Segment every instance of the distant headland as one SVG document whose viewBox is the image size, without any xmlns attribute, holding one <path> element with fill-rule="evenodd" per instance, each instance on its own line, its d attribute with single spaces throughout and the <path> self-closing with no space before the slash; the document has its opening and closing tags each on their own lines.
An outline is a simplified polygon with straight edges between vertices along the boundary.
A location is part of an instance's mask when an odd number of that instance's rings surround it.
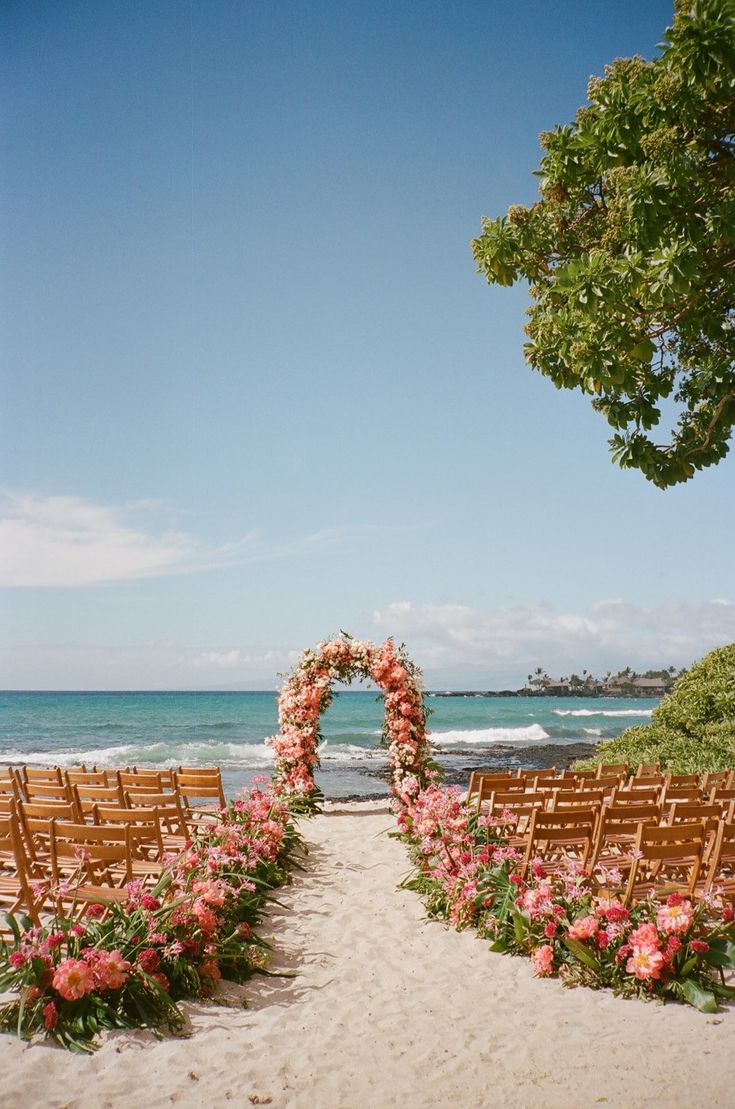
<svg viewBox="0 0 735 1109">
<path fill-rule="evenodd" d="M 447 691 L 431 691 L 429 695 L 435 697 L 624 697 L 662 697 L 669 693 L 674 684 L 686 671 L 672 666 L 667 669 L 647 671 L 641 675 L 628 667 L 614 675 L 609 671 L 601 678 L 594 677 L 585 669 L 580 676 L 573 672 L 569 677 L 551 678 L 543 668 L 539 667 L 528 676 L 526 685 L 520 689 Z"/>
</svg>

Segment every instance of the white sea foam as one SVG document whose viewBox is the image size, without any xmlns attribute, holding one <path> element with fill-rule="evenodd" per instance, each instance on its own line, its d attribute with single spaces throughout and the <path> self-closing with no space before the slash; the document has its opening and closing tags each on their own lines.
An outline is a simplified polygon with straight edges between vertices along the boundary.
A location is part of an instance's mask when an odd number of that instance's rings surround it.
<svg viewBox="0 0 735 1109">
<path fill-rule="evenodd" d="M 322 762 L 354 763 L 360 761 L 387 761 L 387 753 L 385 749 L 374 747 L 366 747 L 350 744 L 332 744 L 327 741 L 319 746 L 319 756 Z"/>
<path fill-rule="evenodd" d="M 591 710 L 585 709 L 571 710 L 553 709 L 554 714 L 564 717 L 568 716 L 577 717 L 602 716 L 607 717 L 650 717 L 654 709 L 612 710 L 607 710 L 597 709 Z"/>
<path fill-rule="evenodd" d="M 593 736 L 598 736 L 598 737 L 602 735 L 602 729 L 598 728 L 583 728 L 582 730 L 585 734 Z"/>
<path fill-rule="evenodd" d="M 548 734 L 539 723 L 524 727 L 501 727 L 471 730 L 455 730 L 444 732 L 432 732 L 432 739 L 438 746 L 463 745 L 483 746 L 498 743 L 529 742 L 541 742 L 550 738 Z"/>
<path fill-rule="evenodd" d="M 180 765 L 218 765 L 224 770 L 255 769 L 271 768 L 273 761 L 273 750 L 264 744 L 251 744 L 192 742 L 180 744 L 158 743 L 143 745 L 127 745 L 71 751 L 31 751 L 7 750 L 3 752 L 2 762 L 14 764 L 74 766 L 83 762 L 88 766 L 95 765 L 101 769 L 120 767 L 128 765 L 174 767 Z"/>
</svg>

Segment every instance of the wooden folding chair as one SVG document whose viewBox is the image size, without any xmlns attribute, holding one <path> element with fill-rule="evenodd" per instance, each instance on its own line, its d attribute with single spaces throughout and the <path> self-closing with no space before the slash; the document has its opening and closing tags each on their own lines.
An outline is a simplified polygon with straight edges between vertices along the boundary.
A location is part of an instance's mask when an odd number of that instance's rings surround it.
<svg viewBox="0 0 735 1109">
<path fill-rule="evenodd" d="M 130 828 L 131 848 L 131 868 L 134 878 L 159 877 L 163 867 L 164 845 L 161 829 L 161 822 L 156 808 L 134 808 L 96 804 L 93 811 L 94 823 L 101 825 L 126 825 Z M 181 842 L 178 846 L 183 851 L 183 837 L 177 837 Z"/>
<path fill-rule="evenodd" d="M 41 923 L 39 910 L 43 903 L 43 897 L 35 895 L 32 888 L 32 876 L 29 872 L 28 861 L 21 835 L 16 813 L 12 811 L 0 816 L 0 904 L 6 913 L 25 912 L 38 927 Z"/>
<path fill-rule="evenodd" d="M 124 794 L 127 807 L 140 810 L 148 810 L 154 813 L 160 825 L 162 835 L 188 838 L 191 833 L 190 818 L 182 803 L 181 799 L 177 793 L 165 793 L 155 794 L 146 790 L 141 791 L 129 789 Z"/>
<path fill-rule="evenodd" d="M 519 849 L 524 847 L 527 841 L 532 815 L 538 809 L 545 809 L 549 800 L 549 795 L 541 791 L 528 792 L 510 791 L 497 791 L 490 796 L 489 815 L 493 816 L 498 822 L 496 829 L 508 845 Z"/>
<path fill-rule="evenodd" d="M 51 880 L 51 828 L 54 820 L 72 824 L 80 821 L 79 813 L 73 804 L 62 802 L 30 802 L 20 801 L 18 805 L 18 819 L 28 861 L 28 870 L 36 880 Z"/>
<path fill-rule="evenodd" d="M 53 821 L 51 825 L 51 864 L 53 893 L 60 915 L 69 910 L 73 916 L 78 916 L 77 907 L 81 905 L 81 912 L 88 903 L 126 902 L 129 896 L 124 887 L 134 878 L 131 864 L 133 852 L 130 828 L 126 826 L 70 824 Z"/>
<path fill-rule="evenodd" d="M 593 808 L 575 808 L 561 811 L 545 811 L 537 809 L 532 813 L 521 874 L 524 878 L 533 859 L 540 856 L 544 867 L 548 874 L 558 873 L 568 868 L 571 862 L 585 868 L 593 845 L 597 816 Z"/>
<path fill-rule="evenodd" d="M 202 819 L 220 818 L 227 807 L 222 781 L 221 772 L 218 767 L 211 768 L 179 767 L 174 776 L 176 789 L 185 808 L 191 816 L 198 821 Z M 214 801 L 214 804 L 205 803 Z"/>
<path fill-rule="evenodd" d="M 627 906 L 653 895 L 664 896 L 672 892 L 680 892 L 693 897 L 702 866 L 706 837 L 705 829 L 702 821 L 672 826 L 640 826 L 632 854 L 632 861 L 624 901 Z"/>
<path fill-rule="evenodd" d="M 661 818 L 661 809 L 657 804 L 649 803 L 638 805 L 616 805 L 611 803 L 602 808 L 595 837 L 595 841 L 589 862 L 589 869 L 594 872 L 597 868 L 629 870 L 632 852 L 640 824 L 659 825 Z"/>
</svg>

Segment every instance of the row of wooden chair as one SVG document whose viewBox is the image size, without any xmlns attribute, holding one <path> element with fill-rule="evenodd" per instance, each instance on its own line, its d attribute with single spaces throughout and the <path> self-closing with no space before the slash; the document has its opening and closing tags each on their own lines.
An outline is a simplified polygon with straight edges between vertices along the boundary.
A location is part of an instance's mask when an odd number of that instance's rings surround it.
<svg viewBox="0 0 735 1109">
<path fill-rule="evenodd" d="M 717 886 L 727 898 L 735 898 L 735 795 L 731 771 L 708 782 L 709 796 L 686 775 L 684 783 L 671 776 L 657 775 L 651 767 L 649 773 L 626 778 L 610 774 L 556 776 L 546 773 L 476 775 L 468 793 L 479 812 L 487 815 L 507 843 L 522 852 L 524 876 L 538 857 L 549 874 L 573 862 L 595 874 L 599 885 L 614 874 L 617 891 L 628 903 L 657 889 L 681 888 L 693 896 Z"/>
<path fill-rule="evenodd" d="M 196 828 L 211 821 L 226 805 L 219 768 L 181 768 L 177 771 L 60 771 L 56 768 L 28 768 L 30 775 L 21 769 L 0 774 L 0 906 L 11 911 L 24 910 L 38 925 L 41 912 L 53 908 L 70 916 L 78 915 L 90 901 L 105 904 L 126 899 L 125 885 L 135 878 L 150 886 L 158 880 L 166 863 L 185 848 Z M 200 803 L 215 798 L 214 807 Z"/>
<path fill-rule="evenodd" d="M 222 810 L 227 806 L 219 768 L 181 767 L 177 769 L 132 768 L 109 770 L 88 770 L 84 768 L 64 770 L 58 767 L 41 768 L 24 766 L 19 768 L 5 768 L 0 774 L 0 812 L 12 801 L 44 802 L 55 801 L 75 805 L 77 818 L 83 819 L 94 803 L 124 805 L 126 794 L 132 792 L 171 793 L 176 794 L 186 812 L 202 812 Z"/>
<path fill-rule="evenodd" d="M 715 797 L 721 800 L 735 798 L 735 773 L 730 772 L 708 775 L 699 783 L 697 775 L 641 775 L 628 778 L 623 773 L 592 776 L 586 772 L 555 774 L 549 771 L 525 771 L 521 774 L 504 772 L 490 774 L 472 773 L 466 799 L 481 812 L 487 799 L 498 793 L 539 793 L 578 794 L 588 791 L 590 801 L 595 793 L 600 793 L 606 798 L 614 797 L 622 802 L 639 803 L 643 800 L 662 801 L 712 801 Z"/>
</svg>

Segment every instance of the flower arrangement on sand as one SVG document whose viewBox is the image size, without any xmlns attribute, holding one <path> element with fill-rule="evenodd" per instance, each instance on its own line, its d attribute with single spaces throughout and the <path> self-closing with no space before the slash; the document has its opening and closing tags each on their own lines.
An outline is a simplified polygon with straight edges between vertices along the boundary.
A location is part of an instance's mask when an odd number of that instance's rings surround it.
<svg viewBox="0 0 735 1109">
<path fill-rule="evenodd" d="M 298 663 L 286 680 L 279 698 L 279 734 L 271 739 L 275 757 L 274 788 L 277 795 L 285 798 L 294 812 L 313 812 L 321 797 L 313 774 L 319 764 L 320 718 L 333 700 L 332 682 L 348 683 L 355 679 L 372 679 L 384 696 L 383 741 L 388 750 L 393 795 L 399 808 L 410 803 L 428 782 L 427 774 L 432 768 L 426 722 L 428 711 L 424 704 L 420 672 L 409 659 L 403 647 L 398 648 L 390 638 L 379 647 L 372 642 L 356 640 L 344 633 L 302 653 Z"/>
<path fill-rule="evenodd" d="M 520 872 L 521 855 L 505 839 L 495 818 L 477 814 L 465 804 L 457 787 L 445 789 L 433 783 L 398 815 L 400 834 L 408 846 L 416 873 L 404 884 L 423 895 L 430 915 L 447 921 L 459 929 L 473 927 L 491 942 L 491 950 L 530 956 L 536 976 L 558 976 L 566 986 L 610 987 L 617 995 L 681 999 L 706 1012 L 716 1012 L 719 1000 L 735 997 L 735 987 L 725 984 L 723 970 L 735 967 L 735 911 L 715 894 L 692 900 L 674 892 L 661 901 L 653 898 L 628 908 L 571 860 L 563 871 L 549 874 L 542 859 L 535 860 L 525 879 Z"/>
<path fill-rule="evenodd" d="M 185 1020 L 177 1003 L 180 999 L 210 996 L 222 976 L 239 981 L 268 964 L 267 946 L 254 932 L 268 893 L 284 882 L 299 839 L 286 804 L 267 789 L 255 788 L 232 803 L 221 819 L 197 834 L 179 855 L 171 859 L 156 886 L 148 890 L 138 881 L 126 886 L 127 899 L 119 904 L 74 906 L 74 884 L 58 891 L 73 905 L 70 914 L 56 917 L 43 927 L 33 926 L 27 918 L 7 916 L 14 937 L 0 946 L 0 989 L 13 990 L 18 996 L 0 1008 L 0 1029 L 27 1038 L 43 1031 L 64 1046 L 80 1051 L 93 1051 L 97 1034 L 104 1029 L 142 1027 L 180 1031 Z"/>
</svg>

